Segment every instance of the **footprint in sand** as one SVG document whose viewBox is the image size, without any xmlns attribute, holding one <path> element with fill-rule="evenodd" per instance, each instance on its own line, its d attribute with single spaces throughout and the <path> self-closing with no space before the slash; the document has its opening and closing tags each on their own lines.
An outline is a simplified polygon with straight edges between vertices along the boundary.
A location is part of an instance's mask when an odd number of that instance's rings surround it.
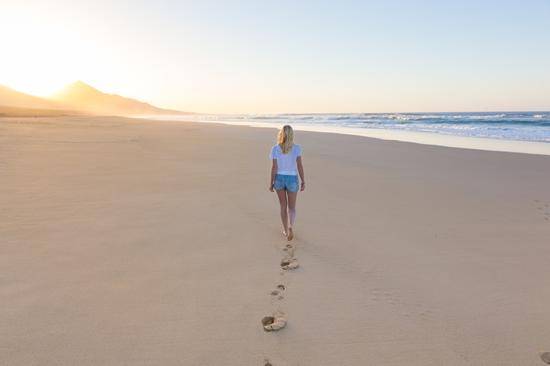
<svg viewBox="0 0 550 366">
<path fill-rule="evenodd" d="M 549 211 L 550 204 L 541 202 L 540 200 L 534 200 L 535 204 L 537 205 L 537 209 L 543 217 L 545 221 L 550 221 L 550 209 Z"/>
<path fill-rule="evenodd" d="M 265 316 L 261 321 L 263 327 L 265 332 L 277 331 L 285 327 L 287 322 L 287 320 L 285 314 L 281 312 L 276 312 L 271 316 Z"/>
<path fill-rule="evenodd" d="M 282 298 L 283 300 L 283 295 L 282 295 L 285 289 L 286 289 L 284 285 L 283 284 L 279 284 L 272 292 L 271 290 L 271 295 L 274 297 L 276 297 L 281 300 Z"/>
<path fill-rule="evenodd" d="M 548 364 L 550 364 L 550 352 L 545 352 L 541 354 L 540 357 L 542 361 Z"/>
<path fill-rule="evenodd" d="M 299 267 L 299 264 L 296 258 L 286 258 L 282 260 L 280 265 L 283 270 L 291 270 L 295 269 Z"/>
<path fill-rule="evenodd" d="M 293 245 L 289 244 L 287 244 L 282 250 L 288 254 L 289 256 L 293 256 L 295 251 L 295 247 Z"/>
<path fill-rule="evenodd" d="M 294 256 L 295 250 L 295 246 L 291 245 L 292 244 L 287 244 L 283 250 L 287 253 L 281 262 L 281 268 L 284 270 L 290 270 L 295 269 L 299 267 L 299 264 L 297 260 Z"/>
</svg>

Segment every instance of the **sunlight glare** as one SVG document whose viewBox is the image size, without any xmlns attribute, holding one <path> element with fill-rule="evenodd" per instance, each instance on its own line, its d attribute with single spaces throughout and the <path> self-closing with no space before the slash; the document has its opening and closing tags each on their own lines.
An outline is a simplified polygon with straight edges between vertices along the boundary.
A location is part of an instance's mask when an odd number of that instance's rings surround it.
<svg viewBox="0 0 550 366">
<path fill-rule="evenodd" d="M 11 9 L 15 11 L 0 14 L 0 39 L 2 46 L 2 57 L 0 57 L 0 79 L 2 84 L 11 88 L 27 93 L 40 96 L 50 95 L 69 83 L 82 78 L 86 70 L 94 70 L 99 73 L 106 71 L 97 69 L 98 64 L 93 64 L 93 58 L 87 56 L 91 54 L 98 54 L 99 50 L 88 43 L 83 35 L 69 28 L 62 21 L 46 17 L 40 17 L 29 12 L 22 14 L 22 9 Z"/>
</svg>

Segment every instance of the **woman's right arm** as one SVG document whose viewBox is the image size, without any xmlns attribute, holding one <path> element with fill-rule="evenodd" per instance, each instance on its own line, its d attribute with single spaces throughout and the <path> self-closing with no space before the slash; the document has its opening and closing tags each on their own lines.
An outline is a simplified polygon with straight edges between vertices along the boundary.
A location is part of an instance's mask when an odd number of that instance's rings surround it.
<svg viewBox="0 0 550 366">
<path fill-rule="evenodd" d="M 274 186 L 275 178 L 277 171 L 277 161 L 276 159 L 272 159 L 272 163 L 271 174 L 269 190 L 272 192 L 274 192 Z"/>
</svg>

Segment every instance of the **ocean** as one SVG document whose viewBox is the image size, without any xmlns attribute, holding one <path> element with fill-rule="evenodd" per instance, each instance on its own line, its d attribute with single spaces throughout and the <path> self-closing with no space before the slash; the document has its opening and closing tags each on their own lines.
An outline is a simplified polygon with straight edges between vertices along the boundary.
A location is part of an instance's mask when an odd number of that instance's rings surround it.
<svg viewBox="0 0 550 366">
<path fill-rule="evenodd" d="M 550 112 L 472 112 L 468 113 L 386 113 L 320 114 L 256 114 L 224 115 L 202 114 L 165 117 L 171 119 L 202 122 L 213 122 L 248 125 L 262 127 L 276 127 L 286 124 L 290 124 L 296 127 L 305 127 L 309 130 L 315 130 L 315 127 L 324 128 L 330 127 L 334 130 L 357 129 L 374 129 L 422 132 L 465 137 L 476 137 L 493 139 L 540 142 L 550 143 Z"/>
<path fill-rule="evenodd" d="M 208 123 L 214 123 L 258 127 L 278 128 L 285 124 L 290 124 L 298 131 L 313 131 L 371 137 L 388 140 L 404 141 L 424 144 L 494 151 L 502 151 L 550 155 L 550 112 L 462 112 L 460 113 L 362 113 L 316 114 L 196 114 L 172 116 L 142 116 L 143 118 L 172 121 L 186 121 Z"/>
</svg>

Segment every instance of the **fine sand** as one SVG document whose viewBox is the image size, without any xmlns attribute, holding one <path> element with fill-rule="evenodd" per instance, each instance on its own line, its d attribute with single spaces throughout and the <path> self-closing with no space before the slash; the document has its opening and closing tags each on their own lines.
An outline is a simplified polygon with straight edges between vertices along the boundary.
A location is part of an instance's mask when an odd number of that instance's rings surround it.
<svg viewBox="0 0 550 366">
<path fill-rule="evenodd" d="M 276 195 L 268 191 L 269 171 L 268 152 L 274 141 L 275 130 L 243 127 L 107 118 L 0 119 L 0 365 L 332 365 L 511 365 L 543 365 L 539 354 L 550 349 L 550 156 L 456 149 L 332 134 L 297 132 L 297 140 L 303 147 L 308 190 L 298 195 L 298 214 L 293 247 L 287 249 L 281 233 Z M 285 263 L 300 266 L 283 270 Z"/>
<path fill-rule="evenodd" d="M 84 113 L 66 110 L 54 109 L 42 109 L 30 108 L 8 107 L 0 105 L 0 118 L 7 117 L 55 117 L 80 116 L 84 115 Z"/>
</svg>

